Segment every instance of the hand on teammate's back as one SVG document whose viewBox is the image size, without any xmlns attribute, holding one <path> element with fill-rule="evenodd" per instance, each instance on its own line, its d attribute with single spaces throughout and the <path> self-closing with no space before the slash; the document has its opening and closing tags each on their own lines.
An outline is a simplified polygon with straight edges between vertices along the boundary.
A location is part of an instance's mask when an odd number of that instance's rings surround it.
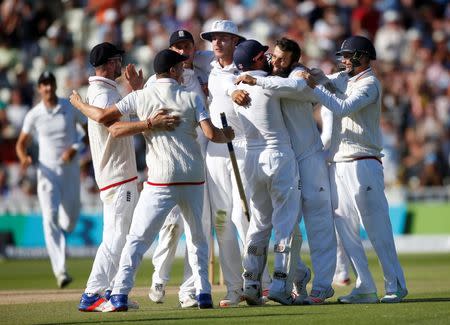
<svg viewBox="0 0 450 325">
<path fill-rule="evenodd" d="M 232 101 L 237 104 L 241 106 L 246 106 L 250 104 L 251 100 L 251 99 L 247 91 L 240 89 L 233 91 L 233 93 L 231 95 Z"/>
<path fill-rule="evenodd" d="M 170 109 L 160 109 L 151 117 L 151 121 L 152 129 L 154 130 L 156 129 L 170 131 L 174 130 L 180 123 L 180 117 L 176 115 L 172 115 L 169 110 Z"/>
<path fill-rule="evenodd" d="M 243 74 L 243 75 L 238 76 L 236 80 L 235 79 L 235 84 L 237 85 L 240 83 L 242 83 L 250 85 L 255 85 L 256 83 L 256 78 L 253 77 L 247 74 Z"/>
<path fill-rule="evenodd" d="M 309 87 L 314 88 L 318 84 L 317 82 L 311 73 L 306 71 L 300 71 L 296 73 L 296 75 L 297 77 L 304 78 L 306 81 Z"/>
</svg>

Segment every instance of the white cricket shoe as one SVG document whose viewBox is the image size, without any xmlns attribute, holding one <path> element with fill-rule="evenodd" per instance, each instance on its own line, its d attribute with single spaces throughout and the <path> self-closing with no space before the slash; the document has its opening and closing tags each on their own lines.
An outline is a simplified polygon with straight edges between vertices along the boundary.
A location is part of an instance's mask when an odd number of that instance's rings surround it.
<svg viewBox="0 0 450 325">
<path fill-rule="evenodd" d="M 402 288 L 399 286 L 398 285 L 398 289 L 396 292 L 390 293 L 386 293 L 386 295 L 380 299 L 380 302 L 383 303 L 398 303 L 402 301 L 404 297 L 406 297 L 408 293 L 408 291 L 406 288 Z"/>
<path fill-rule="evenodd" d="M 319 305 L 324 303 L 326 299 L 332 297 L 334 294 L 334 290 L 331 286 L 329 289 L 320 291 L 321 290 L 311 290 L 311 291 L 310 295 L 305 298 L 303 302 L 303 304 L 308 305 Z"/>
<path fill-rule="evenodd" d="M 187 308 L 198 307 L 198 302 L 195 294 L 189 294 L 189 295 L 182 297 L 179 298 L 179 303 L 180 301 L 181 308 Z"/>
<path fill-rule="evenodd" d="M 311 279 L 311 272 L 309 268 L 308 267 L 302 279 L 298 280 L 295 280 L 293 286 L 293 292 L 295 296 L 295 298 L 293 304 L 296 305 L 301 305 L 303 304 L 305 299 L 308 297 L 308 293 L 306 287 L 309 282 Z"/>
<path fill-rule="evenodd" d="M 165 295 L 165 285 L 161 283 L 156 283 L 151 286 L 151 287 L 148 295 L 150 300 L 151 300 L 156 303 L 163 303 Z"/>
<path fill-rule="evenodd" d="M 237 289 L 232 291 L 228 291 L 226 296 L 220 301 L 219 306 L 222 307 L 233 307 L 238 306 L 240 302 L 244 301 L 243 293 L 243 289 Z"/>
<path fill-rule="evenodd" d="M 260 286 L 256 284 L 252 284 L 254 285 L 247 285 L 244 287 L 243 296 L 249 306 L 260 306 L 264 304 L 262 297 Z"/>
<path fill-rule="evenodd" d="M 342 296 L 337 299 L 339 303 L 348 304 L 370 304 L 377 303 L 379 302 L 377 294 L 375 292 L 373 293 L 360 294 L 352 293 L 348 294 L 350 295 Z"/>
</svg>

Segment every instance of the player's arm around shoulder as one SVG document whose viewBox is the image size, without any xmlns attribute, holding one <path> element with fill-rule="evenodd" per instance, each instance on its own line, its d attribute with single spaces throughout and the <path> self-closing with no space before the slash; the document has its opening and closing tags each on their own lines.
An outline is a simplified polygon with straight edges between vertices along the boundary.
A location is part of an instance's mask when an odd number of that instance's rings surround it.
<svg viewBox="0 0 450 325">
<path fill-rule="evenodd" d="M 99 107 L 90 105 L 82 100 L 80 95 L 74 90 L 73 91 L 69 98 L 71 104 L 87 117 L 97 122 L 102 124 L 106 124 L 118 119 L 123 115 L 121 113 L 116 106 L 117 105 L 112 105 L 104 109 Z"/>
</svg>

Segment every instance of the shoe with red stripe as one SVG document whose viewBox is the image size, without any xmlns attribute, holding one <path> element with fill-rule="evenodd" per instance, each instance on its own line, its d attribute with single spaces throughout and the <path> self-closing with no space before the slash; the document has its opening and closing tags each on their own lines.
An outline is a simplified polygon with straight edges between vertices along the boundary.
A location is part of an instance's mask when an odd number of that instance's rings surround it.
<svg viewBox="0 0 450 325">
<path fill-rule="evenodd" d="M 239 303 L 244 301 L 245 300 L 243 296 L 243 291 L 242 289 L 238 289 L 233 291 L 229 291 L 225 297 L 220 301 L 219 306 L 223 308 L 230 307 L 235 307 L 239 305 Z"/>
<path fill-rule="evenodd" d="M 321 291 L 317 290 L 312 290 L 309 296 L 304 299 L 303 304 L 308 305 L 316 305 L 323 304 L 327 298 L 333 297 L 334 293 L 334 289 L 330 287 L 328 290 Z"/>
<path fill-rule="evenodd" d="M 269 300 L 268 295 L 269 297 L 269 289 L 265 289 L 262 291 L 262 295 L 261 299 L 263 304 L 267 303 Z"/>
<path fill-rule="evenodd" d="M 98 294 L 91 294 L 83 293 L 79 303 L 78 310 L 84 312 L 101 312 L 104 304 L 106 303 L 106 301 L 103 297 Z"/>
</svg>

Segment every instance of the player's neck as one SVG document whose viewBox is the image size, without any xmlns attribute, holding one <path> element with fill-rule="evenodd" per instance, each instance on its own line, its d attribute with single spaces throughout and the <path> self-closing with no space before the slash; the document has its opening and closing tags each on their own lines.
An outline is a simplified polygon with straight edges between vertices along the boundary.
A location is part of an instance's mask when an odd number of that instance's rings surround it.
<svg viewBox="0 0 450 325">
<path fill-rule="evenodd" d="M 233 63 L 233 58 L 231 57 L 223 57 L 218 59 L 219 64 L 223 67 L 230 65 Z"/>
<path fill-rule="evenodd" d="M 95 74 L 97 75 L 95 76 L 101 77 L 112 80 L 113 81 L 115 81 L 115 77 L 114 77 L 113 73 L 109 73 L 108 71 L 104 70 L 97 70 Z"/>
<path fill-rule="evenodd" d="M 55 107 L 57 105 L 58 99 L 56 95 L 52 96 L 48 97 L 50 98 L 44 98 L 42 99 L 45 106 L 45 107 L 50 108 L 50 109 Z"/>
</svg>

